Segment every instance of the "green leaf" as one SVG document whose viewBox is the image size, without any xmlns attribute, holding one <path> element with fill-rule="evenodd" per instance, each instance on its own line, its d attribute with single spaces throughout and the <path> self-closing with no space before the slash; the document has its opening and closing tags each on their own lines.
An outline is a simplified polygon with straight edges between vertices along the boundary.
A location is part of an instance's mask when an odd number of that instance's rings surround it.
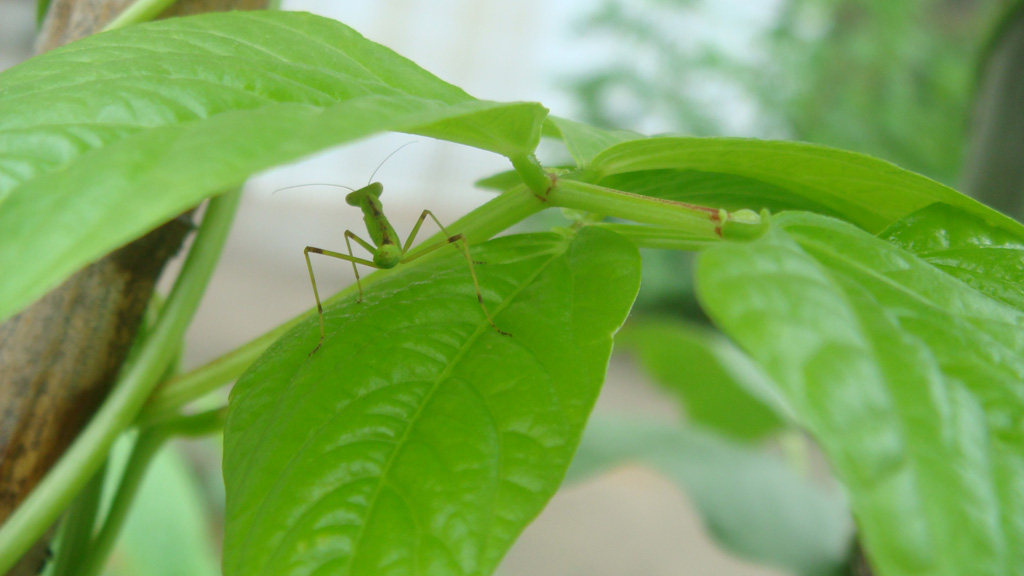
<svg viewBox="0 0 1024 576">
<path fill-rule="evenodd" d="M 788 213 L 773 218 L 773 228 L 755 242 L 717 246 L 701 255 L 698 267 L 698 293 L 712 319 L 765 367 L 802 422 L 816 436 L 851 496 L 851 504 L 868 554 L 880 575 L 1024 575 L 1024 432 L 1024 314 L 993 299 L 908 252 L 842 222 L 810 214 Z"/>
<path fill-rule="evenodd" d="M 723 547 L 741 556 L 788 570 L 802 576 L 836 575 L 850 549 L 851 529 L 848 510 L 841 495 L 824 489 L 791 471 L 777 458 L 696 428 L 683 429 L 655 423 L 596 416 L 588 426 L 566 481 L 580 481 L 614 466 L 632 462 L 649 466 L 680 485 L 692 500 L 710 532 Z"/>
<path fill-rule="evenodd" d="M 779 430 L 783 424 L 776 412 L 760 399 L 774 394 L 774 387 L 756 365 L 726 339 L 714 331 L 678 321 L 662 320 L 648 320 L 629 323 L 615 340 L 621 348 L 634 354 L 651 377 L 681 403 L 690 421 L 738 440 L 753 440 Z"/>
<path fill-rule="evenodd" d="M 553 128 L 552 132 L 557 132 L 558 137 L 562 140 L 579 167 L 584 168 L 601 152 L 616 144 L 646 138 L 643 134 L 621 130 L 611 131 L 566 119 L 553 116 L 549 116 L 544 123 Z"/>
<path fill-rule="evenodd" d="M 507 155 L 522 155 L 535 149 L 546 110 L 536 103 L 503 104 L 476 100 L 384 47 L 374 44 L 338 22 L 307 14 L 283 12 L 234 12 L 160 21 L 93 36 L 38 57 L 0 74 L 0 257 L 0 278 L 0 321 L 15 313 L 78 269 L 183 212 L 209 196 L 239 184 L 252 173 L 303 157 L 322 149 L 391 129 L 455 141 Z"/>
<path fill-rule="evenodd" d="M 1024 310 L 1024 240 L 1020 237 L 990 225 L 978 218 L 946 204 L 934 204 L 901 219 L 879 236 L 905 249 L 984 294 L 1020 310 Z"/>
<path fill-rule="evenodd" d="M 458 253 L 421 265 L 408 265 L 369 287 L 361 304 L 349 300 L 327 311 L 327 337 L 321 349 L 309 358 L 320 334 L 315 320 L 304 323 L 280 340 L 242 377 L 232 393 L 225 438 L 226 529 L 225 575 L 325 573 L 359 575 L 490 574 L 515 538 L 555 492 L 569 464 L 604 377 L 614 333 L 624 320 L 639 285 L 639 255 L 631 244 L 613 233 L 585 227 L 572 240 L 556 234 L 506 236 L 474 248 L 473 259 L 488 264 L 476 267 L 485 301 L 497 325 L 512 336 L 501 336 L 489 326 L 476 300 L 464 259 Z"/>
<path fill-rule="evenodd" d="M 678 170 L 707 172 L 756 180 L 762 184 L 751 188 L 751 204 L 743 207 L 759 210 L 767 198 L 778 198 L 776 188 L 782 188 L 793 197 L 794 206 L 841 217 L 869 231 L 877 233 L 908 214 L 935 202 L 947 203 L 980 217 L 990 224 L 1013 233 L 1020 233 L 1024 227 L 1011 219 L 939 183 L 886 162 L 865 155 L 804 143 L 723 138 L 698 138 L 660 137 L 622 143 L 601 152 L 590 164 L 591 178 L 604 185 L 602 179 L 615 174 L 653 170 Z M 723 186 L 735 190 L 736 186 L 727 182 Z"/>
</svg>

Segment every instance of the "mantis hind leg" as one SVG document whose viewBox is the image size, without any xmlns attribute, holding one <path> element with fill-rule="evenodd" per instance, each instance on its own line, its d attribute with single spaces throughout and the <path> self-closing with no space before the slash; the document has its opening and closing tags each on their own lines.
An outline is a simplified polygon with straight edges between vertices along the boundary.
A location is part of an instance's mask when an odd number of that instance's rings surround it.
<svg viewBox="0 0 1024 576">
<path fill-rule="evenodd" d="M 403 249 L 403 254 L 407 252 L 426 217 L 429 216 L 447 238 L 447 239 L 425 249 L 421 251 L 412 257 L 404 259 L 402 263 L 409 262 L 449 244 L 460 244 L 456 248 L 464 255 L 470 272 L 479 304 L 492 328 L 501 335 L 512 336 L 507 332 L 500 330 L 494 322 L 484 302 L 475 271 L 474 264 L 468 248 L 468 243 L 462 234 L 451 235 L 430 210 L 424 210 L 410 234 Z"/>
</svg>

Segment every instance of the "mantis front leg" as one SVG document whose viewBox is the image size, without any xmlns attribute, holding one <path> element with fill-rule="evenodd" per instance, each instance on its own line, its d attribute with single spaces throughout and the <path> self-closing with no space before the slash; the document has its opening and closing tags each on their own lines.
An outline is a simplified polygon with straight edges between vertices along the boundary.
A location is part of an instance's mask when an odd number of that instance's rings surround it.
<svg viewBox="0 0 1024 576">
<path fill-rule="evenodd" d="M 315 247 L 308 246 L 303 249 L 317 305 L 320 323 L 320 339 L 316 347 L 310 354 L 311 355 L 319 349 L 325 337 L 324 315 L 309 255 L 311 252 L 351 262 L 359 289 L 359 297 L 358 301 L 362 301 L 362 290 L 356 263 L 361 264 L 375 268 L 379 268 L 374 262 L 361 258 L 354 257 L 349 239 L 354 239 L 360 244 L 372 251 L 372 247 L 350 231 L 346 231 L 345 236 L 349 254 L 347 255 Z"/>
</svg>

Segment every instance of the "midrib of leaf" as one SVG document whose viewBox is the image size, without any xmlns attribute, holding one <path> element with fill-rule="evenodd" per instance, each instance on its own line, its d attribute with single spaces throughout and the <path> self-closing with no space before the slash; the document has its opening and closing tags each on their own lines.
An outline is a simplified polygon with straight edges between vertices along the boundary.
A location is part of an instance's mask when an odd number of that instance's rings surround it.
<svg viewBox="0 0 1024 576">
<path fill-rule="evenodd" d="M 389 457 L 367 507 L 367 513 L 364 518 L 371 516 L 382 489 L 393 465 L 405 448 L 409 435 L 429 403 L 430 404 L 442 381 L 446 380 L 456 366 L 484 332 L 492 330 L 488 323 L 482 323 L 478 327 L 433 383 L 428 393 L 413 414 L 394 450 Z M 494 318 L 500 316 L 500 312 L 543 272 L 554 262 L 564 255 L 568 244 L 563 242 L 561 253 L 554 254 L 523 282 L 495 308 Z M 360 545 L 368 522 L 364 521 L 361 525 L 354 542 L 354 551 L 347 564 L 345 570 L 350 571 L 360 551 Z M 489 512 L 488 526 L 493 525 L 493 505 Z M 497 478 L 501 482 L 500 459 L 498 457 L 499 472 Z M 412 565 L 418 567 L 418 547 L 417 554 Z M 497 498 L 498 491 L 492 493 Z"/>
<path fill-rule="evenodd" d="M 394 443 L 395 448 L 391 452 L 377 481 L 366 508 L 366 512 L 353 541 L 353 553 L 343 569 L 350 572 L 358 556 L 367 525 L 366 519 L 372 516 L 374 508 L 394 464 L 402 454 L 412 430 L 440 387 L 440 383 L 445 380 L 482 335 L 493 329 L 487 322 L 482 322 L 447 364 L 444 369 L 434 380 L 429 390 L 411 416 L 400 437 Z M 493 310 L 494 317 L 498 317 L 503 310 L 527 287 L 553 263 L 563 257 L 568 245 L 568 241 L 563 241 L 558 252 L 550 251 L 550 257 L 543 263 L 500 302 Z M 257 520 L 265 514 L 270 495 L 276 493 L 289 466 L 285 465 L 282 469 L 271 492 L 263 501 L 249 528 L 245 541 L 250 541 L 252 531 L 260 524 Z M 310 444 L 323 430 L 345 413 L 343 409 L 317 427 L 317 432 L 308 436 L 302 445 L 289 460 L 289 464 L 301 458 Z M 273 566 L 284 549 L 279 545 L 277 549 L 264 565 L 261 574 L 268 574 L 267 570 Z M 298 528 L 300 523 L 296 522 L 282 535 L 280 542 L 286 542 L 290 533 Z M 317 505 L 318 500 L 308 504 L 297 517 L 301 516 Z M 261 434 L 260 446 L 269 432 L 269 427 L 265 427 Z M 290 383 L 300 374 L 297 372 L 288 379 Z M 492 520 L 495 507 L 491 506 L 489 516 Z M 414 560 L 413 566 L 418 566 L 418 555 Z M 258 448 L 251 450 L 250 454 L 259 453 Z M 366 348 L 371 348 L 373 343 L 368 343 Z M 499 458 L 499 470 L 498 477 L 501 481 Z M 415 510 L 410 506 L 410 513 Z M 482 555 L 487 550 L 481 550 Z"/>
</svg>

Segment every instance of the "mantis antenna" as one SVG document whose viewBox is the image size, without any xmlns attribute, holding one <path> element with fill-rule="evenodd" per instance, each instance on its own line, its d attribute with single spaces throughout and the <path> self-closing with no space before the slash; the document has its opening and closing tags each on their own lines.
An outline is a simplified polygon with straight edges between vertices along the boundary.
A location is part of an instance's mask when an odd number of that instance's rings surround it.
<svg viewBox="0 0 1024 576">
<path fill-rule="evenodd" d="M 341 188 L 354 192 L 356 190 L 347 186 L 330 183 L 310 183 L 302 184 L 292 185 L 276 189 L 271 194 L 271 196 L 281 191 L 312 186 L 323 186 Z M 376 174 L 385 162 L 404 148 L 413 144 L 417 143 L 417 141 L 410 141 L 398 147 L 382 160 L 375 169 L 368 180 L 367 185 L 371 183 Z"/>
<path fill-rule="evenodd" d="M 306 184 L 302 184 L 292 185 L 276 189 L 271 194 L 271 196 L 281 191 L 298 188 L 312 186 L 324 186 L 342 188 L 352 191 L 356 191 L 352 188 L 347 186 L 329 183 L 310 183 Z"/>
<path fill-rule="evenodd" d="M 388 160 L 404 148 L 411 145 L 416 143 L 418 141 L 411 141 L 402 145 L 396 149 L 383 159 L 373 172 L 367 182 L 367 186 L 368 185 L 373 182 L 373 179 L 378 171 L 384 164 Z"/>
</svg>

